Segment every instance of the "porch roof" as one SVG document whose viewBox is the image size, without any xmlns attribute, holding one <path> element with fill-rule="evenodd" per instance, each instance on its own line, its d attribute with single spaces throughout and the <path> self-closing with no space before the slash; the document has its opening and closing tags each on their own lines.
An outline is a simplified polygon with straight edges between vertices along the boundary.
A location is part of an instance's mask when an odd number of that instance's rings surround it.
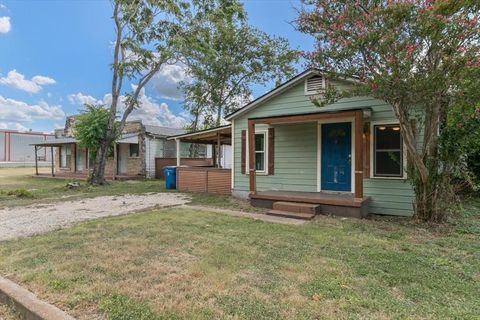
<svg viewBox="0 0 480 320">
<path fill-rule="evenodd" d="M 355 117 L 356 113 L 359 111 L 363 112 L 364 117 L 369 117 L 371 108 L 361 108 L 344 110 L 338 111 L 328 110 L 315 112 L 305 113 L 286 114 L 271 116 L 250 118 L 247 120 L 251 123 L 260 124 L 277 124 L 297 122 L 305 122 L 316 121 L 324 119 L 342 118 Z"/>
<path fill-rule="evenodd" d="M 38 146 L 51 147 L 60 146 L 64 144 L 72 144 L 77 143 L 77 140 L 76 139 L 72 137 L 67 137 L 69 138 L 58 138 L 45 141 L 31 144 L 29 145 Z"/>
<path fill-rule="evenodd" d="M 171 136 L 166 139 L 169 140 L 179 140 L 183 142 L 197 143 L 204 144 L 216 144 L 220 140 L 221 144 L 226 144 L 230 145 L 231 143 L 232 132 L 231 125 L 225 125 L 214 128 L 188 133 L 177 135 Z"/>
</svg>

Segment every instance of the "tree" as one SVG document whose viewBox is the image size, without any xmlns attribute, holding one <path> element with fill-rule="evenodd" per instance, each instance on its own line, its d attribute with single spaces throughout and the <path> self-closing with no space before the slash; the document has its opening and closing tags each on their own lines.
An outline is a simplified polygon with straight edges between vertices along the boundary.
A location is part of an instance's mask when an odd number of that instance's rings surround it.
<svg viewBox="0 0 480 320">
<path fill-rule="evenodd" d="M 199 126 L 199 119 L 207 117 L 215 119 L 213 124 L 207 123 L 207 126 L 219 126 L 224 115 L 237 109 L 250 100 L 252 84 L 262 85 L 274 80 L 281 80 L 289 77 L 295 71 L 291 64 L 296 60 L 298 55 L 296 51 L 289 48 L 288 41 L 282 38 L 270 36 L 263 32 L 248 25 L 246 14 L 242 5 L 236 1 L 232 0 L 225 3 L 223 7 L 209 11 L 206 19 L 194 21 L 193 33 L 185 38 L 187 53 L 185 57 L 189 73 L 193 81 L 182 86 L 186 94 L 185 108 L 193 114 L 192 129 L 197 130 Z"/>
<path fill-rule="evenodd" d="M 90 159 L 95 159 L 97 154 L 98 147 L 104 139 L 110 116 L 109 110 L 103 105 L 93 105 L 85 104 L 85 110 L 80 115 L 76 117 L 73 129 L 75 137 L 78 141 L 80 146 L 89 150 Z M 109 151 L 114 146 L 111 144 L 108 147 Z"/>
<path fill-rule="evenodd" d="M 474 191 L 480 191 L 480 89 L 480 68 L 475 69 L 467 69 L 462 86 L 462 90 L 457 99 L 452 100 L 452 108 L 448 109 L 446 126 L 443 130 L 440 143 L 441 156 L 445 165 L 450 165 L 455 179 L 462 186 Z"/>
<path fill-rule="evenodd" d="M 206 16 L 205 12 L 214 9 L 226 0 L 194 0 L 190 1 L 174 0 L 113 0 L 113 18 L 116 36 L 113 51 L 111 94 L 110 114 L 104 137 L 99 143 L 93 169 L 91 180 L 91 184 L 105 184 L 104 176 L 106 159 L 109 144 L 116 140 L 123 130 L 128 117 L 135 108 L 139 107 L 139 97 L 142 91 L 155 74 L 165 65 L 175 63 L 183 56 L 182 49 L 183 38 L 190 32 L 188 28 L 196 25 L 194 19 L 202 19 Z M 129 80 L 133 88 L 122 95 L 123 84 Z M 122 111 L 118 109 L 119 102 L 123 102 L 125 106 Z M 118 125 L 114 124 L 118 119 Z"/>
<path fill-rule="evenodd" d="M 449 173 L 441 162 L 439 150 L 439 136 L 445 126 L 446 116 L 454 99 L 460 99 L 466 70 L 479 68 L 479 11 L 479 2 L 450 0 L 436 1 L 425 0 L 399 1 L 303 0 L 304 7 L 300 9 L 297 23 L 299 30 L 314 36 L 316 40 L 316 49 L 306 55 L 313 65 L 347 76 L 358 76 L 361 83 L 351 91 L 333 95 L 336 99 L 353 94 L 367 94 L 385 101 L 392 105 L 393 110 L 400 123 L 402 137 L 407 149 L 410 166 L 409 173 L 416 195 L 415 203 L 416 215 L 423 220 L 437 221 L 445 219 L 449 200 Z M 423 143 L 417 148 L 417 133 L 421 131 L 424 135 Z"/>
</svg>

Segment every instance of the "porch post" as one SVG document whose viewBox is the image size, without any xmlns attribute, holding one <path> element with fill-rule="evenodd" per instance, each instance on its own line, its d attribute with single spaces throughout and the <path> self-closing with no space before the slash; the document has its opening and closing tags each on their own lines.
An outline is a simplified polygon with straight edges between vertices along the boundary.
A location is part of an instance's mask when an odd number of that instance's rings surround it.
<svg viewBox="0 0 480 320">
<path fill-rule="evenodd" d="M 355 199 L 363 199 L 363 160 L 364 162 L 363 155 L 363 111 L 356 111 L 355 114 Z"/>
<path fill-rule="evenodd" d="M 53 147 L 51 147 L 51 174 L 53 178 L 55 176 L 54 169 L 54 156 Z"/>
<path fill-rule="evenodd" d="M 256 181 L 255 158 L 255 122 L 252 120 L 248 120 L 248 145 L 249 173 L 249 187 L 250 193 L 255 193 L 256 191 Z"/>
<path fill-rule="evenodd" d="M 77 172 L 77 145 L 76 143 L 72 144 L 74 145 L 74 155 L 73 153 L 74 159 L 74 170 L 72 171 Z"/>
<path fill-rule="evenodd" d="M 36 174 L 38 177 L 38 152 L 36 144 L 34 147 L 35 153 L 35 166 Z"/>
<path fill-rule="evenodd" d="M 217 167 L 217 163 L 216 148 L 215 143 L 213 143 L 211 144 L 212 150 L 212 163 L 213 167 Z"/>
<path fill-rule="evenodd" d="M 220 135 L 221 134 L 217 133 L 217 165 L 218 168 L 221 168 L 221 140 Z"/>
<path fill-rule="evenodd" d="M 181 156 L 180 145 L 180 141 L 179 139 L 175 139 L 176 145 L 176 165 L 177 167 L 181 165 Z"/>
<path fill-rule="evenodd" d="M 118 159 L 117 150 L 117 143 L 114 143 L 113 148 L 113 168 L 112 179 L 114 180 L 116 179 L 117 169 L 117 163 Z"/>
</svg>

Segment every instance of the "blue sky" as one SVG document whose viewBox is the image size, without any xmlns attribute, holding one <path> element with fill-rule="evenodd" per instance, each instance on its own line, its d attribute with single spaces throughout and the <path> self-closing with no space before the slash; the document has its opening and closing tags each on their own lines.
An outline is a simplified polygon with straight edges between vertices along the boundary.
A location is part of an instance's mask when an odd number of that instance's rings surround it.
<svg viewBox="0 0 480 320">
<path fill-rule="evenodd" d="M 0 128 L 51 132 L 55 128 L 64 126 L 65 117 L 79 112 L 84 102 L 108 102 L 108 95 L 111 77 L 110 66 L 114 33 L 111 17 L 111 2 L 99 0 L 83 1 L 78 0 L 60 1 L 10 1 L 0 0 Z M 155 124 L 171 126 L 182 126 L 187 120 L 182 112 L 181 104 L 182 98 L 176 84 L 184 76 L 179 67 L 174 67 L 162 71 L 146 89 L 142 99 L 143 108 L 135 113 L 134 117 Z M 312 48 L 313 40 L 307 36 L 296 32 L 290 24 L 296 15 L 294 8 L 299 6 L 299 2 L 292 0 L 252 0 L 244 2 L 250 23 L 270 34 L 286 37 L 293 48 L 308 50 Z M 254 97 L 261 95 L 274 84 L 266 87 L 253 86 Z"/>
</svg>

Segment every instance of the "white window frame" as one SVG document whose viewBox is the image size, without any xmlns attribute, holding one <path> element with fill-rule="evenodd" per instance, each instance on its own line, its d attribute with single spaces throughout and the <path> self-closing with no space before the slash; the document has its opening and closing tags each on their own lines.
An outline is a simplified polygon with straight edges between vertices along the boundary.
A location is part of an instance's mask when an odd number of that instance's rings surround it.
<svg viewBox="0 0 480 320">
<path fill-rule="evenodd" d="M 72 153 L 71 146 L 70 144 L 63 144 L 62 146 L 61 144 L 60 151 L 59 168 L 62 169 L 70 169 L 71 165 L 71 157 Z M 69 156 L 70 154 L 70 163 L 68 163 L 68 160 L 67 156 Z M 64 158 L 65 162 L 66 163 L 62 163 Z"/>
<path fill-rule="evenodd" d="M 268 129 L 263 129 L 259 130 L 255 130 L 255 135 L 259 134 L 263 134 L 264 136 L 264 152 L 265 158 L 264 165 L 265 163 L 264 170 L 255 170 L 256 174 L 261 175 L 268 175 L 268 169 L 269 165 L 268 160 Z M 247 176 L 249 173 L 249 163 L 250 165 L 249 156 L 249 146 L 248 131 L 247 129 L 246 136 L 246 172 Z M 254 153 L 257 154 L 256 150 Z"/>
<path fill-rule="evenodd" d="M 407 179 L 407 157 L 406 146 L 404 141 L 402 147 L 402 155 L 403 169 L 402 167 L 403 175 L 401 176 L 375 176 L 375 170 L 374 166 L 375 162 L 375 130 L 374 130 L 376 126 L 389 125 L 399 125 L 399 122 L 395 120 L 389 121 L 382 121 L 372 121 L 370 124 L 370 175 L 369 175 L 371 179 L 376 179 L 399 180 L 403 180 Z"/>
</svg>

